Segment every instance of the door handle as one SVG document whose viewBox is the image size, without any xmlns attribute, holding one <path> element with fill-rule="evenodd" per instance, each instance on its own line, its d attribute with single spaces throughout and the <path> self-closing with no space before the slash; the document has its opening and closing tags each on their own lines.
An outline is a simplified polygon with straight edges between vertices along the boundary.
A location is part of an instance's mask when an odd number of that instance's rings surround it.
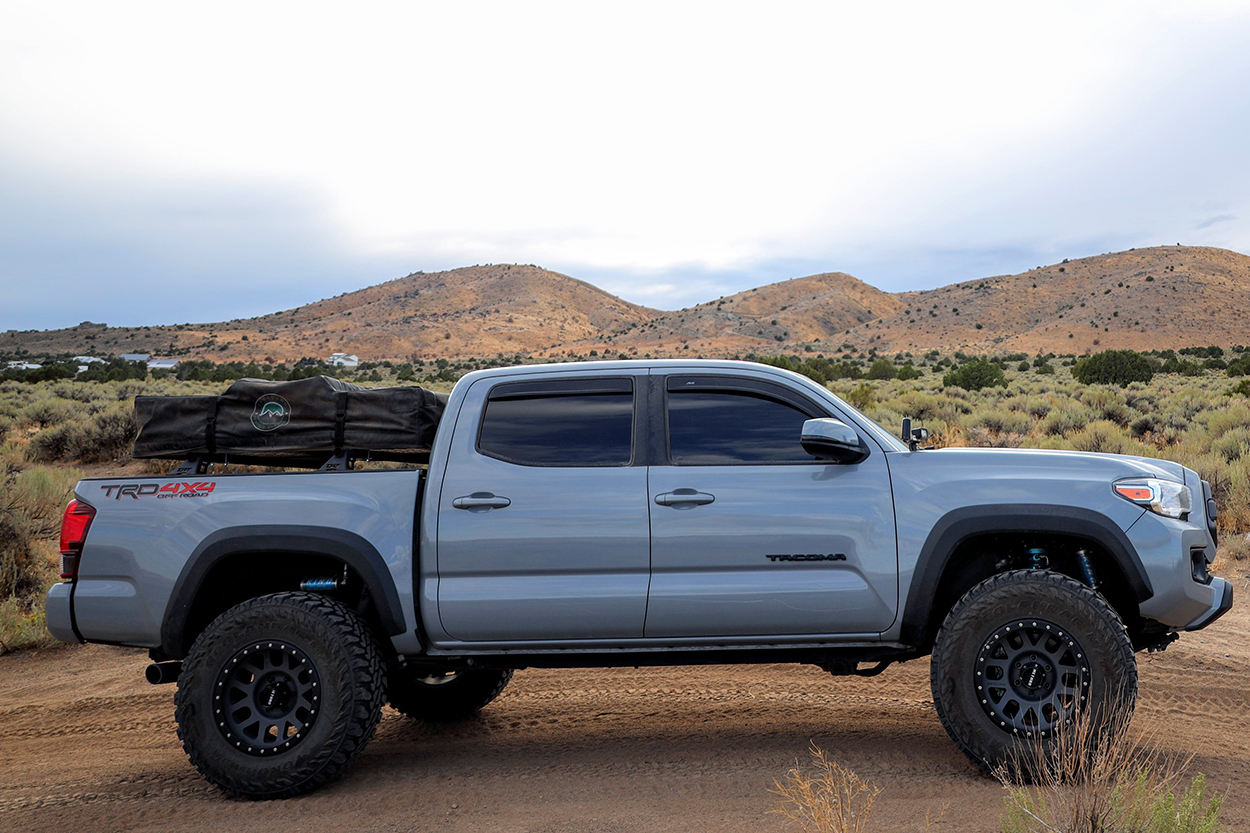
<svg viewBox="0 0 1250 833">
<path fill-rule="evenodd" d="M 457 497 L 453 499 L 452 504 L 454 508 L 479 512 L 483 512 L 499 508 L 504 508 L 510 505 L 510 499 L 487 492 L 476 492 L 468 496 Z"/>
<path fill-rule="evenodd" d="M 658 505 L 684 508 L 696 505 L 704 505 L 713 503 L 715 499 L 713 494 L 699 492 L 693 489 L 683 488 L 656 495 L 654 499 Z"/>
</svg>

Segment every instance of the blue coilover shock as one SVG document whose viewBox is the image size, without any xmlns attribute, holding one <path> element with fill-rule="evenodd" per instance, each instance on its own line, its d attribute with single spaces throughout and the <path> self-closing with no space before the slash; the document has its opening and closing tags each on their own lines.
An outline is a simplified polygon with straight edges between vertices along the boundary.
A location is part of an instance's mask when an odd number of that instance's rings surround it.
<svg viewBox="0 0 1250 833">
<path fill-rule="evenodd" d="M 1096 589 L 1099 585 L 1090 557 L 1085 549 L 1078 549 L 1076 554 L 1085 582 L 1091 589 Z"/>
</svg>

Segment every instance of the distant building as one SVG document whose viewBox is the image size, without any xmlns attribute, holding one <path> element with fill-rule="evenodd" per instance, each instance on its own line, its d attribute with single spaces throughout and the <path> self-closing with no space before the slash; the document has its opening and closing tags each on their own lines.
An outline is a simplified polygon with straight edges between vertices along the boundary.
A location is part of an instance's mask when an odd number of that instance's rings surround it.
<svg viewBox="0 0 1250 833">
<path fill-rule="evenodd" d="M 28 370 L 38 369 L 42 366 L 39 364 L 21 361 L 11 361 L 7 363 L 7 369 Z"/>
<path fill-rule="evenodd" d="M 149 359 L 146 363 L 149 370 L 171 370 L 177 367 L 181 361 L 174 359 Z"/>
<path fill-rule="evenodd" d="M 328 364 L 335 366 L 354 368 L 359 365 L 359 356 L 352 354 L 340 353 L 333 353 L 328 360 Z"/>
<path fill-rule="evenodd" d="M 151 358 L 151 354 L 141 353 L 129 353 L 125 354 L 121 354 L 120 358 L 127 361 L 135 363 L 140 362 L 146 362 Z"/>
<path fill-rule="evenodd" d="M 104 362 L 104 359 L 88 356 L 74 356 L 73 360 L 82 364 L 90 364 L 100 362 Z"/>
</svg>

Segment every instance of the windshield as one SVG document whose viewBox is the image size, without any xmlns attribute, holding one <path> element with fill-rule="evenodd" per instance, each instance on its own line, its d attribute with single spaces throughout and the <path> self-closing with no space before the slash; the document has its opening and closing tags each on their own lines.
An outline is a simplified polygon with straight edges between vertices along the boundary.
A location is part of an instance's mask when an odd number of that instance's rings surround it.
<svg viewBox="0 0 1250 833">
<path fill-rule="evenodd" d="M 861 427 L 870 431 L 873 435 L 887 450 L 898 451 L 909 451 L 908 446 L 897 437 L 869 418 L 860 411 L 830 391 L 829 395 L 834 398 L 841 407 L 855 416 Z"/>
</svg>

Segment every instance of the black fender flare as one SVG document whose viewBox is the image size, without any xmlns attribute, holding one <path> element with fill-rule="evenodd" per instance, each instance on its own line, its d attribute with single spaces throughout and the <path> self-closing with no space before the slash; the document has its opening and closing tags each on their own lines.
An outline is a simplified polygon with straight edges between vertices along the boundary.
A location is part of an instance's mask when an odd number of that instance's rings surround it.
<svg viewBox="0 0 1250 833">
<path fill-rule="evenodd" d="M 174 586 L 162 620 L 161 633 L 162 650 L 171 656 L 181 656 L 187 618 L 205 580 L 215 565 L 225 558 L 240 554 L 286 553 L 329 556 L 344 562 L 361 577 L 377 610 L 383 630 L 391 637 L 406 631 L 400 600 L 386 563 L 374 546 L 362 537 L 346 530 L 323 527 L 288 525 L 250 525 L 222 529 L 206 537 L 196 548 L 188 559 Z"/>
<path fill-rule="evenodd" d="M 972 537 L 987 534 L 1043 533 L 1072 535 L 1092 540 L 1107 552 L 1127 578 L 1131 592 L 1139 603 L 1154 596 L 1153 588 L 1135 548 L 1121 528 L 1107 516 L 1093 510 L 1077 507 L 1036 504 L 993 504 L 965 507 L 946 513 L 932 528 L 920 552 L 909 588 L 899 641 L 912 645 L 926 645 L 931 637 L 927 630 L 939 581 L 947 567 L 951 556 L 960 544 Z"/>
</svg>

